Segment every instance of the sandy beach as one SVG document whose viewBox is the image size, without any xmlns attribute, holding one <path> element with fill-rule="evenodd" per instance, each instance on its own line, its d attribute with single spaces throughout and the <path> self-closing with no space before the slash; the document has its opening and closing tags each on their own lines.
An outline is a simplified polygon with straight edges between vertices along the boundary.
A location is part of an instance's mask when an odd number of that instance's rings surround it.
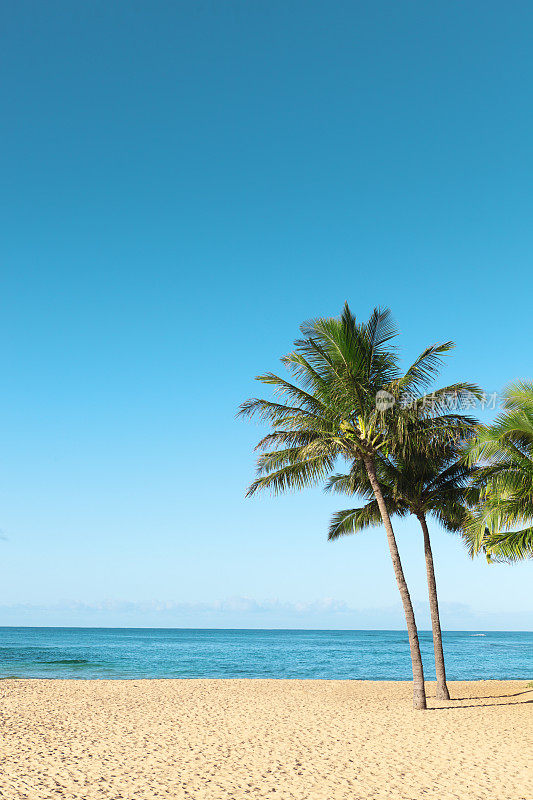
<svg viewBox="0 0 533 800">
<path fill-rule="evenodd" d="M 411 708 L 411 686 L 406 682 L 250 680 L 157 680 L 135 681 L 5 680 L 0 683 L 3 757 L 0 797 L 7 800 L 57 798 L 120 800 L 166 798 L 218 800 L 244 798 L 285 798 L 321 800 L 419 800 L 423 798 L 438 800 L 527 800 L 533 796 L 531 757 L 533 741 L 533 690 L 527 690 L 525 681 L 450 682 L 455 701 L 437 703 L 429 683 L 429 711 L 415 713 Z"/>
</svg>

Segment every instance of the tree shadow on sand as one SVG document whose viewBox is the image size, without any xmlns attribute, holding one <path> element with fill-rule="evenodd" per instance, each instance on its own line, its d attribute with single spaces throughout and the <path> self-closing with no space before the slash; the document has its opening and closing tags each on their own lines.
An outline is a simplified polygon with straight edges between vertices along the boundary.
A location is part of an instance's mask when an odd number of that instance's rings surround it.
<svg viewBox="0 0 533 800">
<path fill-rule="evenodd" d="M 516 697 L 522 695 L 531 693 L 533 691 L 533 687 L 531 688 L 522 690 L 518 692 L 509 694 L 497 695 L 493 694 L 488 696 L 472 696 L 452 698 L 455 700 L 461 701 L 464 700 L 473 700 L 496 699 L 500 698 L 502 699 Z"/>
<path fill-rule="evenodd" d="M 497 696 L 493 695 L 489 696 L 475 697 L 451 698 L 451 703 L 459 702 L 462 705 L 450 705 L 433 707 L 428 709 L 437 711 L 446 710 L 458 710 L 470 708 L 500 707 L 507 706 L 519 706 L 533 703 L 533 699 L 516 700 L 508 702 L 507 698 L 511 698 L 526 694 L 530 694 L 531 690 L 527 690 L 522 692 L 506 695 Z M 471 703 L 463 705 L 463 701 L 472 701 L 474 700 L 492 700 L 496 702 L 488 703 Z M 497 702 L 501 700 L 504 702 Z"/>
</svg>

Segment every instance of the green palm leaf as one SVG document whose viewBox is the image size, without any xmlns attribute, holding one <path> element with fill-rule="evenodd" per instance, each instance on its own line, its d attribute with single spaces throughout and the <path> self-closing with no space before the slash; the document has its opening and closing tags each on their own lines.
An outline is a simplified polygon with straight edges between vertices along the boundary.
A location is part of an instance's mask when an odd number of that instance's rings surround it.
<svg viewBox="0 0 533 800">
<path fill-rule="evenodd" d="M 480 426 L 476 437 L 467 450 L 468 463 L 482 462 L 477 471 L 476 483 L 478 491 L 477 500 L 472 504 L 471 513 L 465 531 L 472 556 L 482 551 L 491 561 L 514 561 L 533 557 L 533 386 L 531 382 L 522 381 L 509 387 L 504 394 L 504 410 L 491 426 Z"/>
</svg>

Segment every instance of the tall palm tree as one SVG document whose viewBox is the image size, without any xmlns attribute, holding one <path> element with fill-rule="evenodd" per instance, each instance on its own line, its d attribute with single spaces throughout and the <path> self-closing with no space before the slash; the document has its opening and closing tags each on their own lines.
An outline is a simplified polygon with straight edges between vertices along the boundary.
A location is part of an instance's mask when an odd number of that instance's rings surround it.
<svg viewBox="0 0 533 800">
<path fill-rule="evenodd" d="M 405 516 L 409 514 L 416 516 L 422 529 L 434 647 L 437 684 L 436 693 L 437 699 L 450 700 L 450 694 L 447 686 L 434 563 L 427 521 L 428 515 L 436 518 L 447 531 L 460 532 L 467 513 L 466 504 L 470 490 L 470 483 L 474 470 L 466 465 L 460 458 L 460 443 L 474 430 L 475 421 L 465 416 L 456 427 L 456 441 L 437 436 L 429 447 L 425 447 L 422 451 L 407 447 L 401 455 L 389 458 L 380 453 L 376 459 L 376 471 L 384 499 L 390 515 Z M 381 515 L 365 470 L 356 461 L 349 474 L 332 476 L 326 488 L 339 492 L 362 495 L 366 503 L 361 507 L 337 512 L 332 518 L 328 538 L 332 540 L 382 523 Z"/>
<path fill-rule="evenodd" d="M 483 550 L 489 561 L 515 561 L 533 557 L 533 382 L 524 381 L 513 384 L 505 391 L 503 402 L 504 410 L 491 426 L 479 426 L 478 435 L 468 449 L 468 456 L 470 463 L 480 460 L 485 465 L 480 469 L 477 483 L 480 488 L 478 502 L 473 504 L 471 519 L 465 530 L 472 556 Z"/>
<path fill-rule="evenodd" d="M 274 429 L 259 442 L 258 477 L 249 488 L 247 495 L 269 488 L 276 493 L 289 489 L 301 488 L 321 482 L 332 472 L 337 459 L 341 457 L 349 462 L 360 461 L 364 465 L 385 528 L 394 571 L 403 606 L 408 631 L 413 672 L 413 704 L 418 710 L 426 707 L 424 677 L 415 617 L 389 514 L 376 471 L 377 453 L 401 452 L 408 439 L 414 440 L 431 425 L 439 425 L 443 432 L 456 416 L 444 413 L 450 393 L 460 397 L 471 393 L 472 387 L 461 383 L 431 394 L 431 406 L 422 392 L 430 383 L 441 363 L 441 357 L 453 346 L 450 342 L 427 347 L 405 373 L 400 370 L 398 354 L 390 342 L 397 334 L 389 309 L 375 309 L 368 322 L 358 323 L 346 303 L 341 318 L 320 318 L 301 326 L 303 337 L 295 342 L 295 349 L 281 360 L 292 373 L 294 383 L 271 373 L 258 376 L 258 381 L 274 387 L 280 402 L 254 398 L 242 404 L 240 414 L 255 415 Z M 416 395 L 416 399 L 404 407 L 403 397 Z"/>
</svg>

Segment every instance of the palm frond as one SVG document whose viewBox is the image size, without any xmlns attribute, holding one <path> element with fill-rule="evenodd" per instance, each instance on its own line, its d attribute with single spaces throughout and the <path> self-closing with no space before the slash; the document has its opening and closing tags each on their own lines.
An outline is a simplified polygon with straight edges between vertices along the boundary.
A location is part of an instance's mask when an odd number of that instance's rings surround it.
<svg viewBox="0 0 533 800">
<path fill-rule="evenodd" d="M 419 392 L 423 389 L 428 387 L 438 374 L 442 367 L 443 361 L 442 356 L 455 347 L 453 342 L 449 341 L 443 343 L 431 345 L 425 349 L 408 369 L 401 379 L 401 389 L 405 392 Z"/>
<path fill-rule="evenodd" d="M 533 527 L 529 527 L 522 530 L 505 533 L 491 536 L 487 536 L 483 543 L 483 548 L 486 554 L 493 561 L 501 561 L 509 563 L 533 558 Z"/>
<path fill-rule="evenodd" d="M 291 463 L 254 480 L 246 492 L 246 496 L 250 497 L 259 491 L 269 490 L 275 495 L 289 490 L 293 491 L 311 487 L 325 478 L 333 468 L 335 461 L 325 456 L 317 456 L 306 461 Z"/>
<path fill-rule="evenodd" d="M 355 533 L 363 530 L 368 527 L 382 525 L 382 520 L 378 504 L 376 500 L 372 500 L 362 507 L 337 512 L 332 516 L 328 534 L 328 540 L 335 540 L 341 536 Z"/>
</svg>

